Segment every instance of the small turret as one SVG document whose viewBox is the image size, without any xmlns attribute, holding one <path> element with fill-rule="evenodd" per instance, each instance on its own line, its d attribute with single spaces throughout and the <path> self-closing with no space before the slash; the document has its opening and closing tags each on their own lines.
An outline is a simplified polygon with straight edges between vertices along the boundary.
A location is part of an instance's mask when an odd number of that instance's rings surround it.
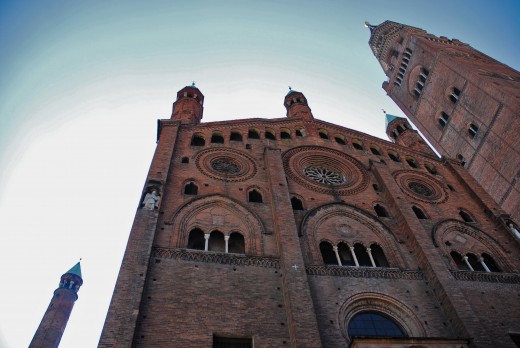
<svg viewBox="0 0 520 348">
<path fill-rule="evenodd" d="M 396 116 L 385 113 L 386 119 L 386 133 L 391 140 L 397 144 L 407 147 L 413 150 L 420 151 L 429 154 L 433 154 L 433 151 L 416 130 L 414 130 L 409 122 L 406 118 Z"/>
<path fill-rule="evenodd" d="M 312 120 L 313 116 L 311 110 L 308 105 L 307 100 L 303 94 L 303 93 L 293 90 L 289 86 L 289 91 L 285 97 L 284 104 L 287 110 L 287 117 L 292 118 L 301 118 L 307 120 Z"/>
<path fill-rule="evenodd" d="M 186 86 L 177 93 L 177 100 L 173 104 L 172 114 L 171 118 L 174 120 L 180 120 L 184 124 L 199 124 L 203 116 L 203 108 L 204 96 L 196 86 L 194 82 L 191 86 Z"/>
<path fill-rule="evenodd" d="M 52 299 L 28 348 L 39 348 L 58 347 L 60 341 L 66 326 L 75 302 L 78 297 L 77 293 L 83 282 L 80 263 L 79 262 L 68 271 L 62 275 L 58 288 L 54 292 Z"/>
</svg>

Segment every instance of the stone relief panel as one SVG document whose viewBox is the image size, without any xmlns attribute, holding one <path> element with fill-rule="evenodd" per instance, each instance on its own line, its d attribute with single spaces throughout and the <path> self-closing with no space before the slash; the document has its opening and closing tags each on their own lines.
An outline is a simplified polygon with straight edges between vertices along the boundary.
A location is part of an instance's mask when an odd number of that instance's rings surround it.
<svg viewBox="0 0 520 348">
<path fill-rule="evenodd" d="M 368 174 L 360 162 L 344 153 L 331 149 L 315 146 L 303 146 L 289 150 L 283 154 L 283 160 L 285 172 L 292 180 L 305 187 L 319 193 L 334 193 L 342 195 L 351 195 L 363 191 L 369 185 Z"/>
</svg>

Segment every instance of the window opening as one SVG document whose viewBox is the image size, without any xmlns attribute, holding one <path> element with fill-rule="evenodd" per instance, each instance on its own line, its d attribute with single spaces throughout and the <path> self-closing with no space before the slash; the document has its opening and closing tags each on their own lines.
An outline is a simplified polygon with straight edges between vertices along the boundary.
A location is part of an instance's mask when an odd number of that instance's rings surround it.
<svg viewBox="0 0 520 348">
<path fill-rule="evenodd" d="M 290 133 L 286 131 L 281 131 L 280 134 L 280 138 L 283 139 L 291 139 Z"/>
<path fill-rule="evenodd" d="M 471 216 L 466 212 L 462 210 L 459 210 L 459 214 L 463 220 L 463 221 L 468 222 L 470 223 L 475 222 Z"/>
<path fill-rule="evenodd" d="M 355 266 L 355 264 L 354 260 L 352 256 L 352 253 L 350 249 L 344 242 L 338 244 L 338 254 L 340 258 L 342 266 Z"/>
<path fill-rule="evenodd" d="M 218 134 L 213 134 L 211 138 L 211 143 L 215 143 L 224 144 L 224 137 L 222 135 Z"/>
<path fill-rule="evenodd" d="M 364 150 L 363 146 L 362 145 L 362 144 L 357 141 L 353 141 L 352 143 L 353 147 L 357 150 Z"/>
<path fill-rule="evenodd" d="M 378 149 L 374 147 L 370 147 L 370 152 L 371 150 L 372 154 L 379 156 L 381 155 L 381 154 Z"/>
<path fill-rule="evenodd" d="M 256 130 L 252 129 L 248 131 L 248 138 L 251 139 L 260 139 L 259 133 Z"/>
<path fill-rule="evenodd" d="M 426 215 L 425 214 L 421 209 L 415 206 L 412 206 L 412 210 L 413 210 L 415 214 L 418 219 L 427 219 Z"/>
<path fill-rule="evenodd" d="M 233 232 L 229 237 L 228 244 L 228 252 L 230 253 L 245 254 L 245 243 L 244 238 L 241 234 L 237 232 Z"/>
<path fill-rule="evenodd" d="M 463 155 L 461 154 L 457 154 L 457 158 L 460 162 L 462 166 L 465 166 L 466 162 L 466 161 Z"/>
<path fill-rule="evenodd" d="M 292 197 L 291 200 L 292 209 L 295 210 L 304 210 L 304 208 L 301 200 L 296 197 Z"/>
<path fill-rule="evenodd" d="M 475 138 L 478 132 L 479 128 L 479 127 L 472 123 L 471 123 L 468 129 L 468 132 L 471 138 Z"/>
<path fill-rule="evenodd" d="M 372 263 L 368 254 L 367 250 L 362 244 L 356 243 L 354 246 L 354 252 L 358 261 L 360 267 L 372 267 Z"/>
<path fill-rule="evenodd" d="M 460 96 L 461 91 L 458 88 L 454 87 L 453 89 L 452 87 L 452 92 L 450 93 L 449 98 L 451 102 L 456 103 L 458 100 Z"/>
<path fill-rule="evenodd" d="M 189 158 L 187 157 L 183 157 L 181 161 L 181 163 L 185 164 L 189 163 Z"/>
<path fill-rule="evenodd" d="M 375 211 L 378 217 L 389 217 L 388 213 L 384 207 L 379 204 L 376 204 L 374 207 L 374 211 Z"/>
<path fill-rule="evenodd" d="M 230 136 L 230 140 L 233 141 L 240 141 L 244 140 L 242 138 L 242 134 L 238 132 L 231 132 Z"/>
<path fill-rule="evenodd" d="M 475 272 L 476 271 L 485 271 L 484 267 L 483 266 L 479 261 L 476 255 L 470 253 L 466 255 L 469 263 Z"/>
<path fill-rule="evenodd" d="M 339 137 L 336 137 L 334 138 L 336 142 L 337 143 L 341 145 L 346 145 L 346 144 L 345 140 Z"/>
<path fill-rule="evenodd" d="M 253 346 L 252 339 L 250 338 L 241 338 L 221 337 L 213 335 L 213 343 L 212 347 L 215 348 L 252 348 Z"/>
<path fill-rule="evenodd" d="M 327 134 L 325 132 L 321 131 L 319 132 L 319 136 L 321 139 L 325 139 L 327 140 L 329 139 Z"/>
<path fill-rule="evenodd" d="M 381 314 L 373 312 L 363 312 L 355 315 L 348 324 L 348 333 L 350 337 L 360 336 L 365 337 L 406 337 L 406 336 L 402 329 L 392 320 Z"/>
<path fill-rule="evenodd" d="M 320 243 L 320 250 L 323 260 L 324 263 L 330 265 L 338 265 L 337 259 L 333 250 L 333 249 L 332 245 L 328 242 L 324 241 Z"/>
<path fill-rule="evenodd" d="M 303 135 L 302 131 L 299 129 L 298 128 L 295 132 L 295 135 L 298 137 L 302 137 Z"/>
<path fill-rule="evenodd" d="M 205 244 L 204 233 L 201 229 L 196 228 L 191 231 L 189 235 L 187 249 L 205 250 Z"/>
<path fill-rule="evenodd" d="M 210 251 L 225 252 L 225 243 L 224 234 L 219 231 L 212 231 L 209 238 L 208 249 Z"/>
<path fill-rule="evenodd" d="M 263 201 L 261 193 L 254 189 L 250 191 L 249 190 L 248 197 L 249 202 L 259 203 L 263 203 Z"/>
<path fill-rule="evenodd" d="M 189 195 L 197 195 L 198 193 L 198 189 L 197 185 L 192 182 L 186 184 L 184 190 L 184 194 Z"/>
<path fill-rule="evenodd" d="M 441 112 L 441 115 L 438 120 L 439 124 L 442 127 L 440 128 L 444 128 L 447 124 L 449 120 L 450 116 L 444 112 Z"/>
<path fill-rule="evenodd" d="M 275 134 L 270 131 L 266 131 L 265 134 L 265 138 L 271 140 L 276 140 Z"/>
<path fill-rule="evenodd" d="M 425 167 L 429 173 L 435 175 L 437 174 L 437 170 L 436 169 L 432 164 L 427 163 L 426 162 Z"/>
<path fill-rule="evenodd" d="M 418 165 L 413 158 L 407 158 L 406 160 L 409 166 L 413 168 L 418 168 Z"/>
<path fill-rule="evenodd" d="M 382 248 L 378 245 L 373 243 L 370 247 L 372 256 L 374 260 L 376 267 L 389 267 L 389 264 L 384 253 Z"/>
<path fill-rule="evenodd" d="M 489 255 L 485 253 L 481 255 L 484 262 L 487 266 L 490 271 L 493 272 L 501 272 L 500 268 L 498 267 L 493 258 Z"/>
<path fill-rule="evenodd" d="M 454 261 L 456 265 L 459 270 L 469 270 L 469 268 L 460 254 L 454 251 L 450 252 L 450 255 Z"/>
<path fill-rule="evenodd" d="M 192 138 L 191 142 L 191 146 L 204 146 L 205 144 L 205 140 L 202 136 L 198 135 L 194 135 Z"/>
</svg>

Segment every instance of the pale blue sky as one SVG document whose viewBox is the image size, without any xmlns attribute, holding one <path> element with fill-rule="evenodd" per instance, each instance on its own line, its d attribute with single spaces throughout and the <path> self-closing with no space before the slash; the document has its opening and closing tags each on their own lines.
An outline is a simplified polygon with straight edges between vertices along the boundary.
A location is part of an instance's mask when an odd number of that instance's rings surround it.
<svg viewBox="0 0 520 348">
<path fill-rule="evenodd" d="M 520 68 L 520 26 L 517 19 L 520 9 L 519 1 L 394 1 L 89 1 L 0 1 L 0 263 L 4 280 L 0 292 L 0 347 L 27 346 L 63 273 L 82 257 L 84 283 L 60 347 L 93 347 L 97 343 L 137 204 L 155 145 L 156 118 L 169 118 L 176 91 L 195 80 L 205 96 L 204 121 L 257 117 L 284 117 L 283 99 L 289 85 L 306 95 L 315 117 L 385 138 L 382 108 L 395 115 L 403 115 L 380 87 L 386 78 L 368 46 L 369 32 L 363 25 L 365 19 L 376 25 L 387 19 L 423 28 L 431 33 L 459 39 L 516 69 Z"/>
</svg>

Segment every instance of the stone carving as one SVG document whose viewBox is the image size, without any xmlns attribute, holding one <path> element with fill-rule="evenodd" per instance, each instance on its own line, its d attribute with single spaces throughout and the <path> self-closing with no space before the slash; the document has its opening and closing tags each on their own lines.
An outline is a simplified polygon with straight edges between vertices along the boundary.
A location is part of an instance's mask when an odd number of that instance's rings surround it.
<svg viewBox="0 0 520 348">
<path fill-rule="evenodd" d="M 159 207 L 158 206 L 160 198 L 156 189 L 152 189 L 152 191 L 147 193 L 144 198 L 143 201 L 143 209 L 146 210 L 154 210 Z"/>
<path fill-rule="evenodd" d="M 425 278 L 421 271 L 404 270 L 385 268 L 376 268 L 354 267 L 347 267 L 331 265 L 324 266 L 320 265 L 312 265 L 310 266 L 306 266 L 306 273 L 310 275 L 331 276 L 337 276 L 361 278 L 374 278 L 397 279 L 421 280 Z"/>
<path fill-rule="evenodd" d="M 455 279 L 465 281 L 477 281 L 488 282 L 501 283 L 520 284 L 520 274 L 512 273 L 481 272 L 471 271 L 451 271 L 451 273 Z"/>
<path fill-rule="evenodd" d="M 515 237 L 515 238 L 520 239 L 520 231 L 513 225 L 514 224 L 510 222 L 508 225 L 509 228 L 511 232 Z"/>
<path fill-rule="evenodd" d="M 306 168 L 305 167 L 304 172 L 306 176 L 313 180 L 323 184 L 334 185 L 338 185 L 344 183 L 345 179 L 343 175 L 330 169 L 323 167 L 318 167 L 310 166 Z"/>
<path fill-rule="evenodd" d="M 190 261 L 212 263 L 224 264 L 240 266 L 251 266 L 280 269 L 279 259 L 275 258 L 267 257 L 250 256 L 237 254 L 228 254 L 224 253 L 182 249 L 172 249 L 155 247 L 152 252 L 152 257 L 173 259 L 186 261 Z"/>
</svg>

